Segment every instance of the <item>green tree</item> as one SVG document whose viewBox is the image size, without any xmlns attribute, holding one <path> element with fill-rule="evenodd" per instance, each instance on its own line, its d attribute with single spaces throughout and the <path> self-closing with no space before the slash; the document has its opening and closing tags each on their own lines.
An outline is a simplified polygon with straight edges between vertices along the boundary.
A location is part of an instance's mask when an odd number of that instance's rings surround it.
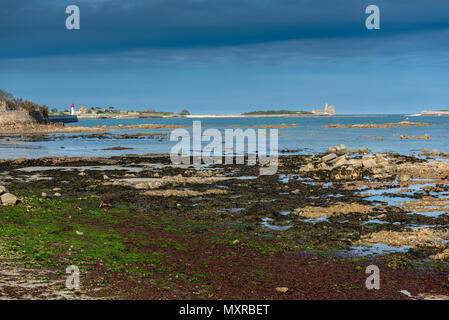
<svg viewBox="0 0 449 320">
<path fill-rule="evenodd" d="M 187 109 L 183 109 L 180 114 L 181 115 L 190 115 L 190 113 Z"/>
</svg>

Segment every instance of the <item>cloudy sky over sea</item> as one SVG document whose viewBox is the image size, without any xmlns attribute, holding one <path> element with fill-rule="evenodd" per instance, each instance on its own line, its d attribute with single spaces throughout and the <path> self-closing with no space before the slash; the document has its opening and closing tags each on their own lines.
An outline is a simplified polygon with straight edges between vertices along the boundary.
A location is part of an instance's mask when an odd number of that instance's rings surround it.
<svg viewBox="0 0 449 320">
<path fill-rule="evenodd" d="M 315 109 L 327 102 L 336 105 L 337 113 L 416 113 L 424 109 L 449 109 L 449 2 L 445 0 L 411 1 L 399 0 L 126 0 L 23 0 L 1 2 L 0 17 L 0 86 L 18 96 L 65 110 L 73 101 L 78 106 L 113 106 L 130 109 L 152 109 L 176 111 L 186 108 L 193 113 L 235 114 L 256 109 Z M 71 4 L 78 5 L 81 11 L 81 30 L 67 30 L 65 7 Z M 365 26 L 365 8 L 372 3 L 380 8 L 380 30 L 367 30 Z"/>
</svg>

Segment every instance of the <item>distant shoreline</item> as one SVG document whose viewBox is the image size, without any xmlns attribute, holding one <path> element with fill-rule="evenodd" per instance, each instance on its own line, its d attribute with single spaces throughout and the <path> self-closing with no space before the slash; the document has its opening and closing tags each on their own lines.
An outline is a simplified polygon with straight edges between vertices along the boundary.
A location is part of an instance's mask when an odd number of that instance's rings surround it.
<svg viewBox="0 0 449 320">
<path fill-rule="evenodd" d="M 195 119 L 218 118 L 349 118 L 360 118 L 391 117 L 424 117 L 428 116 L 432 117 L 437 116 L 449 116 L 445 114 L 418 114 L 414 115 L 404 114 L 351 114 L 329 115 L 303 114 L 272 114 L 270 115 L 192 115 L 178 116 L 180 115 L 172 116 L 107 116 L 103 115 L 95 116 L 88 116 L 78 115 L 78 119 L 116 119 L 120 120 L 135 119 Z"/>
<path fill-rule="evenodd" d="M 349 117 L 377 117 L 400 116 L 404 115 L 326 115 L 304 114 L 274 114 L 270 115 L 193 115 L 185 116 L 185 118 L 328 118 Z"/>
<path fill-rule="evenodd" d="M 157 116 L 153 117 L 149 116 L 133 116 L 113 117 L 101 115 L 102 116 L 82 116 L 78 115 L 78 119 L 118 119 L 122 120 L 133 119 L 190 119 L 213 118 L 337 118 L 352 117 L 356 118 L 365 117 L 374 117 L 407 116 L 402 114 L 396 114 L 362 115 L 364 114 L 356 115 L 345 114 L 337 115 L 325 115 L 303 114 L 273 114 L 271 115 L 197 115 L 175 116 Z"/>
</svg>

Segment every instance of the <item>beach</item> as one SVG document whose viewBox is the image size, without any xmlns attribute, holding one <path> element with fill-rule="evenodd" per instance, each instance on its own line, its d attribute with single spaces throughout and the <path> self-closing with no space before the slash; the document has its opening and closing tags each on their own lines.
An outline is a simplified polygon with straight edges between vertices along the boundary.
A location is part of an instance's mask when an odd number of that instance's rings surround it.
<svg viewBox="0 0 449 320">
<path fill-rule="evenodd" d="M 40 149 L 23 149 L 35 152 L 34 156 L 0 159 L 0 184 L 10 203 L 1 207 L 0 260 L 0 297 L 12 299 L 342 299 L 418 299 L 447 298 L 449 294 L 448 270 L 449 248 L 449 174 L 448 149 L 443 149 L 445 121 L 441 119 L 427 119 L 428 126 L 386 126 L 382 124 L 395 122 L 382 119 L 370 121 L 377 125 L 366 128 L 325 128 L 333 121 L 291 125 L 286 119 L 275 122 L 232 122 L 219 125 L 244 127 L 271 126 L 279 127 L 281 146 L 277 173 L 261 177 L 258 165 L 236 164 L 173 164 L 166 150 L 170 131 L 178 126 L 190 130 L 192 122 L 152 123 L 94 124 L 70 139 L 72 132 L 46 135 L 37 140 L 35 133 L 19 136 L 23 142 L 11 145 L 55 144 L 46 156 L 39 156 Z M 97 144 L 94 150 L 59 155 L 54 152 L 63 142 L 66 147 L 74 141 L 91 141 Z M 80 269 L 81 288 L 74 291 L 65 289 L 65 268 L 72 264 Z M 373 265 L 380 269 L 382 290 L 366 290 L 366 268 Z M 430 139 L 400 139 L 405 134 L 412 136 L 430 135 Z M 322 131 L 324 136 L 337 135 L 336 139 L 319 142 Z M 369 139 L 357 130 L 372 130 Z M 139 142 L 147 146 L 146 152 L 138 148 Z M 116 146 L 114 150 L 102 150 L 107 146 Z M 385 140 L 374 140 L 375 136 L 383 136 Z M 399 144 L 399 151 L 390 151 Z M 8 139 L 20 139 L 9 134 Z M 292 140 L 284 143 L 282 137 Z M 350 134 L 352 139 L 341 138 Z"/>
</svg>

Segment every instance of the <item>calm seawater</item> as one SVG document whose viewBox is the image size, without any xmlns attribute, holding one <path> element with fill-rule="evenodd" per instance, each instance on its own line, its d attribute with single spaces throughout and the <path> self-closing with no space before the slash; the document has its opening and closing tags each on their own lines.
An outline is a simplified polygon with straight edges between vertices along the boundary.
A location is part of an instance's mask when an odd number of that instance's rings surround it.
<svg viewBox="0 0 449 320">
<path fill-rule="evenodd" d="M 409 117 L 410 122 L 419 122 L 434 123 L 435 125 L 425 127 L 358 129 L 322 128 L 323 125 L 333 123 L 346 124 L 369 123 L 390 123 L 403 121 L 406 116 L 380 116 L 378 117 L 296 118 L 230 118 L 196 119 L 83 119 L 74 125 L 78 125 L 90 127 L 97 126 L 130 125 L 150 123 L 155 124 L 176 124 L 191 127 L 194 120 L 200 120 L 204 131 L 206 126 L 219 129 L 222 133 L 233 126 L 251 126 L 291 124 L 296 124 L 296 128 L 278 129 L 281 134 L 278 138 L 279 150 L 295 150 L 299 153 L 319 153 L 334 145 L 345 144 L 349 149 L 368 148 L 374 152 L 398 152 L 403 154 L 418 153 L 422 148 L 435 149 L 449 153 L 449 125 L 441 125 L 449 122 L 449 117 Z M 113 156 L 128 154 L 169 153 L 170 149 L 176 142 L 172 142 L 166 137 L 162 142 L 157 139 L 125 139 L 71 138 L 71 136 L 90 135 L 87 133 L 80 134 L 56 134 L 54 139 L 47 141 L 28 141 L 20 143 L 13 143 L 14 138 L 19 140 L 26 137 L 15 137 L 9 141 L 0 138 L 0 158 L 35 158 L 47 156 Z M 171 133 L 169 129 L 157 129 L 145 130 L 137 129 L 135 130 L 110 130 L 117 135 L 156 132 Z M 393 134 L 416 136 L 427 134 L 431 136 L 430 140 L 403 140 Z M 117 146 L 133 148 L 132 150 L 111 151 L 103 149 Z M 384 141 L 376 141 L 374 137 L 382 137 Z M 203 146 L 208 143 L 204 141 Z"/>
</svg>

